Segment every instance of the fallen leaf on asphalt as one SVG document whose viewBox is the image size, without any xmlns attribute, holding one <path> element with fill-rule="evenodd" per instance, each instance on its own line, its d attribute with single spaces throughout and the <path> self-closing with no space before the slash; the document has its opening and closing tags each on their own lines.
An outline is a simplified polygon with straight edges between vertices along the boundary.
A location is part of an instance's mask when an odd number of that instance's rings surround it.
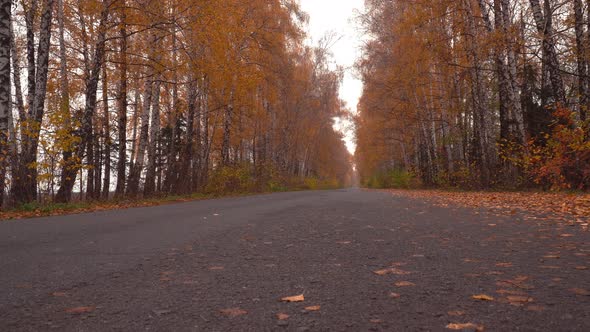
<svg viewBox="0 0 590 332">
<path fill-rule="evenodd" d="M 575 269 L 580 270 L 588 270 L 588 267 L 586 266 L 576 266 Z"/>
<path fill-rule="evenodd" d="M 465 315 L 465 311 L 457 310 L 453 311 L 449 311 L 448 314 L 448 315 L 456 317 Z"/>
<path fill-rule="evenodd" d="M 370 319 L 370 322 L 374 324 L 378 324 L 383 323 L 383 320 L 379 319 Z"/>
<path fill-rule="evenodd" d="M 512 267 L 513 265 L 512 263 L 506 262 L 500 262 L 502 263 L 497 263 L 496 266 L 499 267 Z"/>
<path fill-rule="evenodd" d="M 472 298 L 477 300 L 488 301 L 493 301 L 494 299 L 493 297 L 483 294 L 479 294 L 481 295 L 473 295 Z"/>
<path fill-rule="evenodd" d="M 278 313 L 277 315 L 277 319 L 280 320 L 285 320 L 289 318 L 290 316 L 287 314 L 282 313 Z"/>
<path fill-rule="evenodd" d="M 446 326 L 447 329 L 456 330 L 475 330 L 479 332 L 484 331 L 484 327 L 482 325 L 478 325 L 471 323 L 451 323 Z"/>
<path fill-rule="evenodd" d="M 575 235 L 571 234 L 562 234 L 559 236 L 564 237 L 572 237 Z"/>
<path fill-rule="evenodd" d="M 220 313 L 231 318 L 232 318 L 247 314 L 247 311 L 243 310 L 239 308 L 227 308 L 229 309 L 224 309 L 220 310 Z"/>
<path fill-rule="evenodd" d="M 518 295 L 509 295 L 511 296 L 507 296 L 508 301 L 513 305 L 517 305 L 519 306 L 525 304 L 523 303 L 533 302 L 533 300 L 531 297 Z"/>
<path fill-rule="evenodd" d="M 415 284 L 411 282 L 405 281 L 399 281 L 401 282 L 396 282 L 395 285 L 399 287 L 402 287 L 415 286 Z"/>
<path fill-rule="evenodd" d="M 300 302 L 304 301 L 304 295 L 302 294 L 300 295 L 285 297 L 282 298 L 281 301 L 286 302 Z"/>
<path fill-rule="evenodd" d="M 401 297 L 401 295 L 397 293 L 391 292 L 389 295 L 390 298 L 396 299 Z"/>
<path fill-rule="evenodd" d="M 310 306 L 303 308 L 307 311 L 319 311 L 321 308 L 322 307 L 318 305 L 316 306 Z"/>
<path fill-rule="evenodd" d="M 208 268 L 210 269 L 208 270 L 215 271 L 224 270 L 224 267 L 222 266 L 213 266 Z"/>
<path fill-rule="evenodd" d="M 585 289 L 577 288 L 573 288 L 569 290 L 577 295 L 590 296 L 590 291 L 589 291 Z"/>
<path fill-rule="evenodd" d="M 467 263 L 477 263 L 481 262 L 480 260 L 476 259 L 468 258 L 464 258 L 463 261 Z"/>
<path fill-rule="evenodd" d="M 386 269 L 385 269 L 374 271 L 375 274 L 382 276 L 390 274 L 399 275 L 407 275 L 412 273 L 410 272 L 395 268 L 388 268 Z"/>
<path fill-rule="evenodd" d="M 80 306 L 82 307 L 77 307 L 66 309 L 67 314 L 68 313 L 77 314 L 88 313 L 94 311 L 95 307 L 87 306 Z"/>
</svg>

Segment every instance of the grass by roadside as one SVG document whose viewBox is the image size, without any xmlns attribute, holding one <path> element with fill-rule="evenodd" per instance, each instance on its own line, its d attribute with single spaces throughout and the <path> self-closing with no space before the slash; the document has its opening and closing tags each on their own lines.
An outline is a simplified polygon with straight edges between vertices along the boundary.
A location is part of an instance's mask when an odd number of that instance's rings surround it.
<svg viewBox="0 0 590 332">
<path fill-rule="evenodd" d="M 156 206 L 177 203 L 211 199 L 250 196 L 271 193 L 271 192 L 247 192 L 243 193 L 219 194 L 207 194 L 199 193 L 181 196 L 169 196 L 144 199 L 131 200 L 127 199 L 117 200 L 101 201 L 62 203 L 28 203 L 16 208 L 4 210 L 0 210 L 0 221 L 13 220 L 52 216 L 78 214 L 99 211 L 123 209 Z"/>
</svg>

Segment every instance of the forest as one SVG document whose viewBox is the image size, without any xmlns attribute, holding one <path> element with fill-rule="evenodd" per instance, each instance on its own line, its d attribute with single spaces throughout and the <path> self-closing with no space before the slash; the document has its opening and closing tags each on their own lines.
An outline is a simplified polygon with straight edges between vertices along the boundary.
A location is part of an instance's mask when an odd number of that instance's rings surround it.
<svg viewBox="0 0 590 332">
<path fill-rule="evenodd" d="M 356 119 L 357 141 L 356 163 L 363 184 L 372 187 L 405 187 L 420 186 L 471 189 L 512 189 L 535 188 L 549 190 L 588 190 L 590 186 L 590 0 L 366 0 L 366 12 L 359 16 L 363 30 L 368 37 L 357 69 L 364 82 L 364 89 Z"/>
<path fill-rule="evenodd" d="M 306 45 L 304 28 L 308 18 L 295 0 L 227 0 L 205 1 L 169 0 L 0 0 L 0 201 L 0 206 L 15 206 L 32 202 L 58 202 L 127 199 L 212 192 L 217 193 L 329 188 L 339 187 L 351 181 L 351 157 L 344 145 L 341 133 L 334 129 L 334 119 L 346 111 L 338 93 L 343 70 L 330 65 L 330 52 L 325 41 L 314 47 Z"/>
</svg>

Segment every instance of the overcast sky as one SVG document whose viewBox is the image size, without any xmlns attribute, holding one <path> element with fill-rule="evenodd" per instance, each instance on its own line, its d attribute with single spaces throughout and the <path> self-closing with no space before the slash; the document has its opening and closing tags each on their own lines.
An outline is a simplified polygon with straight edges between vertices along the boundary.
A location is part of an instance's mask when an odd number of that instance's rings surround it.
<svg viewBox="0 0 590 332">
<path fill-rule="evenodd" d="M 310 17 L 308 32 L 311 39 L 307 42 L 314 46 L 327 32 L 335 32 L 340 39 L 331 49 L 337 64 L 347 68 L 346 74 L 340 92 L 341 99 L 346 101 L 349 109 L 355 112 L 357 104 L 362 92 L 362 82 L 354 77 L 353 66 L 356 60 L 360 55 L 361 37 L 358 32 L 354 18 L 356 14 L 355 11 L 362 11 L 364 0 L 300 0 L 301 8 L 308 13 Z M 349 150 L 354 153 L 354 145 L 352 141 L 353 136 L 353 132 L 348 132 L 346 140 Z"/>
</svg>

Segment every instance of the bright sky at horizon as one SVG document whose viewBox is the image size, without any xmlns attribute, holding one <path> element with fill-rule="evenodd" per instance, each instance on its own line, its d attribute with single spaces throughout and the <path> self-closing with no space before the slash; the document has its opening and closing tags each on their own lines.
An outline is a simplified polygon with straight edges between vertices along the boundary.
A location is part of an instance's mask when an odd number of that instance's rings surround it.
<svg viewBox="0 0 590 332">
<path fill-rule="evenodd" d="M 354 113 L 356 110 L 359 99 L 362 93 L 362 82 L 355 75 L 353 66 L 357 58 L 361 55 L 362 37 L 358 31 L 355 19 L 357 11 L 362 11 L 364 4 L 364 0 L 300 0 L 301 8 L 310 15 L 308 31 L 309 38 L 308 43 L 315 46 L 319 40 L 328 33 L 335 33 L 337 42 L 331 48 L 336 63 L 346 69 L 345 76 L 340 91 L 340 98 L 347 102 L 347 107 Z M 344 123 L 340 123 L 336 126 L 345 133 L 345 141 L 350 152 L 354 153 L 355 148 L 354 141 L 354 133 L 346 128 L 350 128 L 349 124 Z"/>
</svg>

